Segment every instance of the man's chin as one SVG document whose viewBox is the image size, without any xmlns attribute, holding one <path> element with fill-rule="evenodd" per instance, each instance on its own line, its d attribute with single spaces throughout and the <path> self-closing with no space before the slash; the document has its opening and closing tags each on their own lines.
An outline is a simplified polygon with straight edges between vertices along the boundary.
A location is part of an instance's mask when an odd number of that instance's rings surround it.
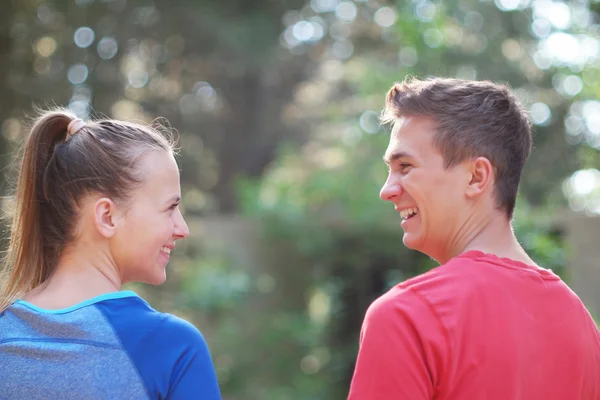
<svg viewBox="0 0 600 400">
<path fill-rule="evenodd" d="M 413 233 L 405 233 L 403 236 L 403 243 L 405 247 L 411 250 L 415 250 L 419 251 L 420 247 L 420 241 L 418 236 Z"/>
</svg>

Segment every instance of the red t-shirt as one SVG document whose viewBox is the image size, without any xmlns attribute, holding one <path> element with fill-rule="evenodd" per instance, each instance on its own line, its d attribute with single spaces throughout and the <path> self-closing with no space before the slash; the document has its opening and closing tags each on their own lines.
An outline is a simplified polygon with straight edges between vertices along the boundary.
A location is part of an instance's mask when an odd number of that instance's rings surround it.
<svg viewBox="0 0 600 400">
<path fill-rule="evenodd" d="M 367 311 L 361 334 L 359 351 L 348 400 L 600 400 L 600 333 L 590 315 L 578 297 L 551 271 L 476 251 L 469 251 L 430 271 L 398 285 L 374 302 Z"/>
</svg>

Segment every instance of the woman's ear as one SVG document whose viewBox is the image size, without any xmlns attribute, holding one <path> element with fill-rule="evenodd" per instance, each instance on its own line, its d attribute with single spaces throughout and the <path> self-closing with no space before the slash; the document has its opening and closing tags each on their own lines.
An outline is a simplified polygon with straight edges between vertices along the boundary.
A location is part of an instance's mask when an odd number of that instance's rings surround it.
<svg viewBox="0 0 600 400">
<path fill-rule="evenodd" d="M 97 200 L 94 204 L 94 219 L 95 225 L 101 235 L 107 238 L 113 237 L 116 234 L 117 220 L 116 216 L 117 212 L 117 206 L 111 199 L 104 197 Z"/>
</svg>

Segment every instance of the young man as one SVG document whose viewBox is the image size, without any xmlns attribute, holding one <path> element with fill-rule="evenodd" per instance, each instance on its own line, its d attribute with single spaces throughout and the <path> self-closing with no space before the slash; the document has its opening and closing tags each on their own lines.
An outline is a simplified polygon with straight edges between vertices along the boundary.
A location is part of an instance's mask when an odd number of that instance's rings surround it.
<svg viewBox="0 0 600 400">
<path fill-rule="evenodd" d="M 522 169 L 532 147 L 531 125 L 525 111 L 506 87 L 491 83 L 438 78 L 424 81 L 412 80 L 394 85 L 387 95 L 384 122 L 394 123 L 385 159 L 390 172 L 380 194 L 383 200 L 391 202 L 400 215 L 404 245 L 434 258 L 440 266 L 424 274 L 399 284 L 374 302 L 367 311 L 361 334 L 359 352 L 348 400 L 595 400 L 600 399 L 600 333 L 580 299 L 553 273 L 536 265 L 519 244 L 510 227 Z"/>
</svg>

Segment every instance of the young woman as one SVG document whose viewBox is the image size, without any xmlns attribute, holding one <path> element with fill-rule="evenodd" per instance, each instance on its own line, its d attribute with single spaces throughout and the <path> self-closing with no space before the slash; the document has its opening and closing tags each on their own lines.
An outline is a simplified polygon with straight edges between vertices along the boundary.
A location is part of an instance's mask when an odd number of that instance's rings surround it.
<svg viewBox="0 0 600 400">
<path fill-rule="evenodd" d="M 111 120 L 82 121 L 66 110 L 47 111 L 38 118 L 26 140 L 16 188 L 15 209 L 5 267 L 7 272 L 0 300 L 0 395 L 3 399 L 195 399 L 216 400 L 221 398 L 210 354 L 203 336 L 193 325 L 172 315 L 157 312 L 133 292 L 120 290 L 125 282 L 164 283 L 166 267 L 177 240 L 188 236 L 188 228 L 178 208 L 181 195 L 178 168 L 173 155 L 173 142 L 157 128 Z"/>
</svg>

